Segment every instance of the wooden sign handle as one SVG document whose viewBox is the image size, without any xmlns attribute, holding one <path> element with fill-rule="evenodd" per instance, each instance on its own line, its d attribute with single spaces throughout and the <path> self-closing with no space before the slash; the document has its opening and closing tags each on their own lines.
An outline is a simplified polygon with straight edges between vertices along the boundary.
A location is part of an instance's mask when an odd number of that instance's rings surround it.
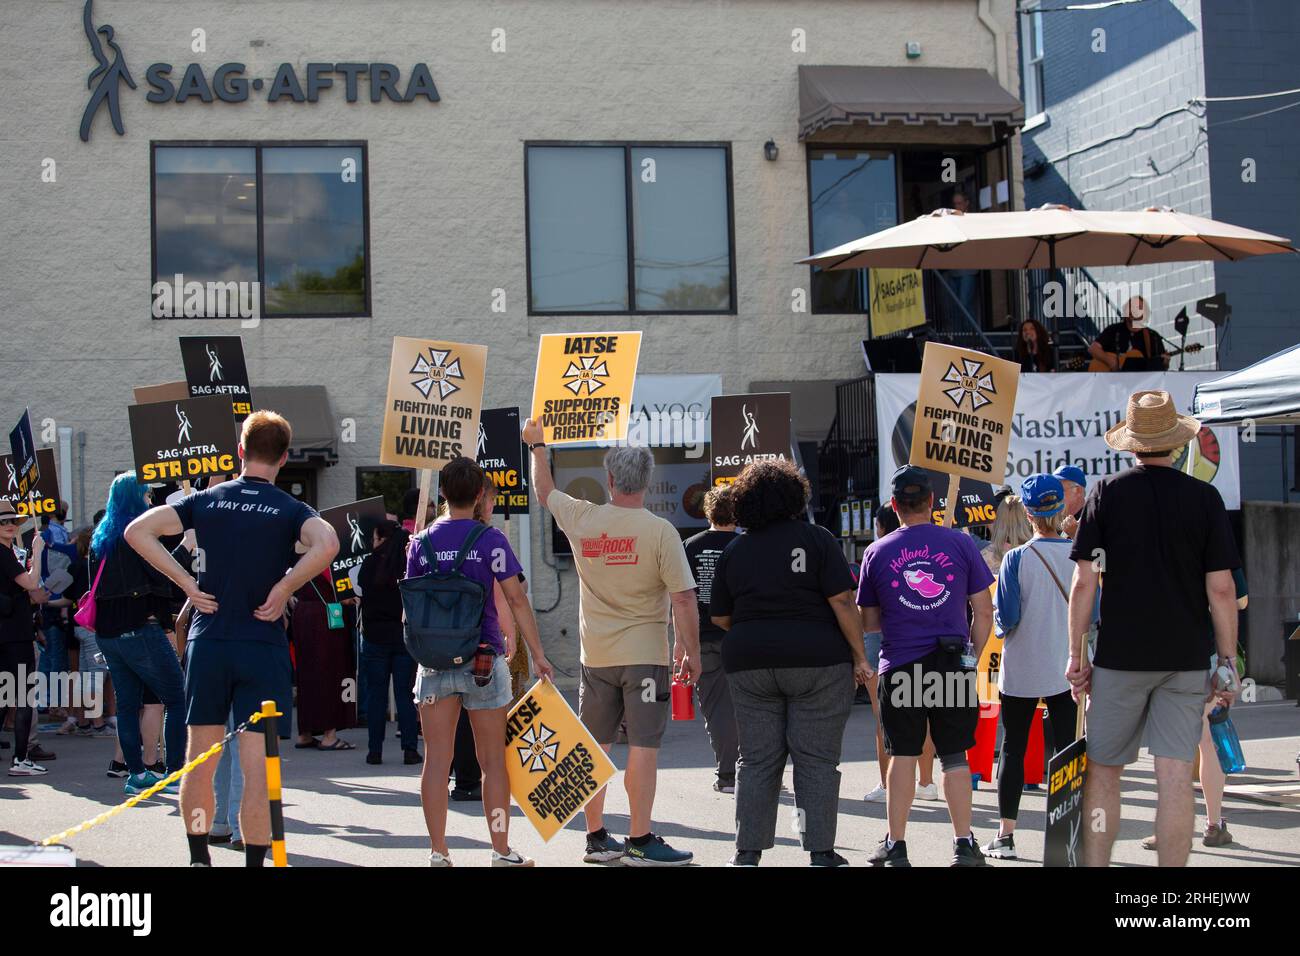
<svg viewBox="0 0 1300 956">
<path fill-rule="evenodd" d="M 192 486 L 191 482 L 188 478 L 182 480 L 181 485 L 183 493 L 187 496 L 192 493 Z"/>
<path fill-rule="evenodd" d="M 960 476 L 950 473 L 948 481 L 943 527 L 948 528 L 954 527 L 955 512 L 960 482 Z"/>
<path fill-rule="evenodd" d="M 1085 713 L 1087 701 L 1087 691 L 1081 693 L 1077 702 L 1077 708 L 1075 734 L 1075 740 L 1079 739 L 1084 736 L 1085 722 Z M 1085 653 L 1087 652 L 1085 643 Z"/>
<path fill-rule="evenodd" d="M 416 513 L 414 517 L 413 534 L 423 530 L 425 517 L 430 498 L 433 469 L 420 469 L 419 488 L 419 493 Z"/>
</svg>

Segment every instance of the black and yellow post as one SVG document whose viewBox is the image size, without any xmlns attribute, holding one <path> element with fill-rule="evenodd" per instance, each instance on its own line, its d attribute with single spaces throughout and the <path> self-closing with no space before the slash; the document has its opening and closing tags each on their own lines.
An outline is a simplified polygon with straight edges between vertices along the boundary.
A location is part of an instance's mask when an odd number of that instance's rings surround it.
<svg viewBox="0 0 1300 956">
<path fill-rule="evenodd" d="M 277 718 L 280 714 L 273 700 L 262 701 L 261 718 L 265 737 L 266 765 L 266 776 L 269 804 L 272 860 L 275 867 L 287 867 L 287 859 L 281 789 L 281 768 L 278 746 Z"/>
</svg>

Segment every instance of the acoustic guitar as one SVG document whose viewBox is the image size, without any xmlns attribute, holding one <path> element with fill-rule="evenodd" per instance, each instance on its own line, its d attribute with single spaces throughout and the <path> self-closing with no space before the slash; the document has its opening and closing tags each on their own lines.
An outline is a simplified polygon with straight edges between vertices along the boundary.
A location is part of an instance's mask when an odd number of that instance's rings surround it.
<svg viewBox="0 0 1300 956">
<path fill-rule="evenodd" d="M 1092 372 L 1122 371 L 1125 363 L 1131 359 L 1142 360 L 1146 358 L 1142 351 L 1136 348 L 1131 348 L 1123 354 L 1113 353 L 1107 353 L 1118 360 L 1114 370 L 1102 360 L 1093 358 L 1088 362 L 1086 370 Z M 1171 360 L 1176 357 L 1183 354 L 1193 354 L 1200 351 L 1204 348 L 1203 344 L 1195 343 L 1184 347 L 1165 352 L 1164 356 Z M 1080 366 L 1085 359 L 1081 358 L 1076 361 Z"/>
</svg>

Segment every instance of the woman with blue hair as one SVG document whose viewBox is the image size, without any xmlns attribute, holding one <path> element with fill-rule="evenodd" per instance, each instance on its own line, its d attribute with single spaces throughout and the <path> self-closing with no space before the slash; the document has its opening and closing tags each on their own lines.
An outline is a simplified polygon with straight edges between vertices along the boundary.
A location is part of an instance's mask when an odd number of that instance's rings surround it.
<svg viewBox="0 0 1300 956">
<path fill-rule="evenodd" d="M 149 492 L 130 470 L 116 477 L 110 486 L 105 514 L 93 535 L 90 573 L 95 604 L 95 630 L 98 644 L 110 670 L 117 702 L 119 741 L 129 773 L 124 788 L 129 795 L 143 792 L 162 778 L 145 765 L 139 716 L 146 687 L 165 706 L 164 731 L 167 773 L 174 772 L 184 764 L 185 734 L 182 674 L 176 652 L 164 631 L 171 627 L 171 594 L 169 582 L 123 540 L 127 525 L 150 507 Z M 171 783 L 164 792 L 178 793 L 180 783 Z"/>
</svg>

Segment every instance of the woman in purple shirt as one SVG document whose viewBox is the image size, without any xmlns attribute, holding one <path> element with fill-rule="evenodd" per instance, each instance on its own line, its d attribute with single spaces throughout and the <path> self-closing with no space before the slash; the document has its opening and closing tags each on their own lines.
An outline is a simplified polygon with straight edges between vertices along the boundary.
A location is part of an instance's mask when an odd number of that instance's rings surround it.
<svg viewBox="0 0 1300 956">
<path fill-rule="evenodd" d="M 499 582 L 539 675 L 551 680 L 554 672 L 543 651 L 533 613 L 517 576 L 522 569 L 503 532 L 489 527 L 468 552 L 460 572 L 483 585 L 489 597 L 484 606 L 480 650 L 469 663 L 446 671 L 419 667 L 414 692 L 426 746 L 421 781 L 421 801 L 431 842 L 430 866 L 452 866 L 446 838 L 448 803 L 447 781 L 453 757 L 456 729 L 462 707 L 468 711 L 483 776 L 482 792 L 484 813 L 489 825 L 493 866 L 532 866 L 533 861 L 510 849 L 508 838 L 510 795 L 505 761 L 506 715 L 512 698 L 510 677 L 495 603 L 491 598 L 494 584 Z M 470 532 L 482 526 L 473 515 L 484 493 L 484 472 L 474 461 L 463 457 L 452 460 L 441 472 L 440 489 L 448 504 L 448 513 L 412 539 L 407 561 L 407 578 L 449 570 Z M 431 552 L 439 567 L 430 568 L 425 552 Z"/>
</svg>

